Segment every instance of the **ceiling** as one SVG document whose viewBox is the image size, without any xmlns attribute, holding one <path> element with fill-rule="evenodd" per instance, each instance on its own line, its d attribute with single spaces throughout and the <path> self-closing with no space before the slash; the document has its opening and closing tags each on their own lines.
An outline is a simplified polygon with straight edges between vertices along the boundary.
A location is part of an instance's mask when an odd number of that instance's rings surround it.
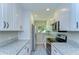
<svg viewBox="0 0 79 59">
<path fill-rule="evenodd" d="M 44 20 L 48 20 L 52 18 L 53 18 L 55 11 L 62 8 L 70 8 L 70 5 L 72 4 L 66 3 L 24 3 L 20 4 L 23 10 L 24 9 L 26 11 L 31 11 L 33 16 L 34 20 L 42 20 L 40 21 Z M 51 9 L 49 10 L 51 11 L 46 11 L 47 8 Z"/>
<path fill-rule="evenodd" d="M 45 10 L 46 8 L 50 8 L 54 9 L 57 8 L 61 8 L 66 7 L 64 8 L 69 7 L 70 4 L 68 3 L 22 3 L 20 4 L 24 9 L 25 10 L 32 11 Z"/>
<path fill-rule="evenodd" d="M 55 11 L 56 10 L 52 9 L 49 11 L 44 10 L 40 11 L 38 11 L 34 12 L 36 11 L 32 12 L 32 13 L 34 20 L 43 20 L 41 21 L 45 20 L 49 20 L 48 19 L 53 17 Z"/>
</svg>

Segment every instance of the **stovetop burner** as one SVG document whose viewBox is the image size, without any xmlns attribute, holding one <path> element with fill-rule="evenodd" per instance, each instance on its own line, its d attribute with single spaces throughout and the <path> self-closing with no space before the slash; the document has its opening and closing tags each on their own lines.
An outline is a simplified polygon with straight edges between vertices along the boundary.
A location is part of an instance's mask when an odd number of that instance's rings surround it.
<svg viewBox="0 0 79 59">
<path fill-rule="evenodd" d="M 63 34 L 58 34 L 56 37 L 56 41 L 59 42 L 67 42 L 67 36 Z"/>
</svg>

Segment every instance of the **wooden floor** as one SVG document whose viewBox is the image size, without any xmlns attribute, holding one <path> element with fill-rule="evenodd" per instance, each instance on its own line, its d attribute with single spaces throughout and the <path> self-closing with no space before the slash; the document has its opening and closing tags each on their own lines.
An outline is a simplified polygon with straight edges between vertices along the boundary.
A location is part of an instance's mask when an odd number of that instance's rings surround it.
<svg viewBox="0 0 79 59">
<path fill-rule="evenodd" d="M 32 55 L 47 55 L 46 50 L 44 45 L 37 45 L 36 48 L 36 50 L 32 52 Z"/>
</svg>

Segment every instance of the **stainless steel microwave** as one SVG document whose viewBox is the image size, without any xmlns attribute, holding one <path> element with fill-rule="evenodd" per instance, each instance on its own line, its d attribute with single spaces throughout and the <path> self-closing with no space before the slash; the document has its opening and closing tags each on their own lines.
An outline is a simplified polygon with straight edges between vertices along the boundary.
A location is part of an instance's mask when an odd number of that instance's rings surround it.
<svg viewBox="0 0 79 59">
<path fill-rule="evenodd" d="M 56 32 L 66 32 L 68 31 L 61 30 L 60 27 L 60 21 L 58 21 L 52 24 L 52 30 Z"/>
</svg>

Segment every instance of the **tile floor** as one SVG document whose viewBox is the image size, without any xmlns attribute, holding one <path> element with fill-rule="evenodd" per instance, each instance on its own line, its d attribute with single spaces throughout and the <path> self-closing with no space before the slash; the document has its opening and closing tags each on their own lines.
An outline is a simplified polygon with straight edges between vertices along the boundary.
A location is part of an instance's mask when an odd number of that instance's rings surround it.
<svg viewBox="0 0 79 59">
<path fill-rule="evenodd" d="M 32 55 L 47 55 L 46 50 L 44 46 L 45 45 L 37 45 L 36 48 L 36 50 L 32 52 Z"/>
</svg>

